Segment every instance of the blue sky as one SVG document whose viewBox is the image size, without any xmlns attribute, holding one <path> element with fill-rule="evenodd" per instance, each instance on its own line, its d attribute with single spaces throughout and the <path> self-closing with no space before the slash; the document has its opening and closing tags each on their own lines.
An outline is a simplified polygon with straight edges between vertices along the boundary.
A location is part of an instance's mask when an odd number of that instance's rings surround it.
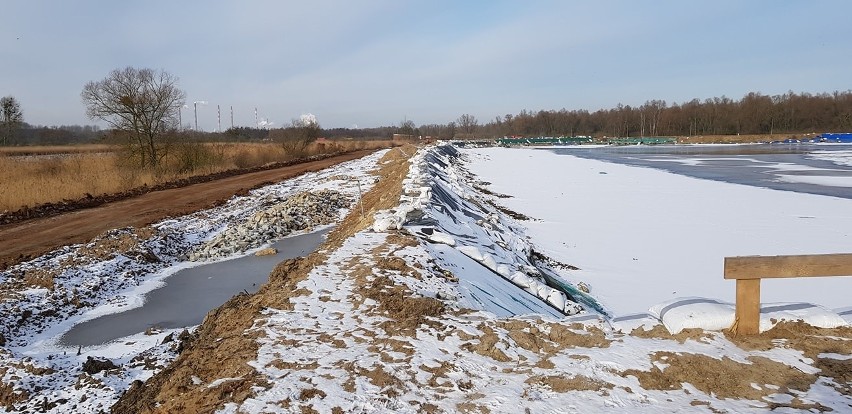
<svg viewBox="0 0 852 414">
<path fill-rule="evenodd" d="M 79 95 L 85 82 L 103 79 L 113 69 L 129 66 L 164 69 L 177 77 L 191 107 L 183 112 L 184 124 L 192 117 L 192 101 L 208 101 L 197 109 L 200 129 L 216 130 L 216 104 L 222 107 L 222 129 L 230 126 L 228 107 L 233 106 L 236 126 L 254 126 L 254 107 L 260 115 L 279 127 L 304 113 L 315 113 L 323 127 L 395 125 L 408 118 L 417 124 L 446 123 L 467 112 L 483 121 L 525 109 L 601 109 L 621 104 L 639 105 L 652 98 L 672 103 L 725 95 L 737 100 L 750 90 L 775 95 L 788 91 L 817 93 L 852 89 L 852 1 L 447 1 L 381 0 L 349 1 L 87 1 L 1 0 L 0 5 L 0 96 L 14 95 L 21 103 L 27 123 L 43 125 L 90 124 Z"/>
</svg>

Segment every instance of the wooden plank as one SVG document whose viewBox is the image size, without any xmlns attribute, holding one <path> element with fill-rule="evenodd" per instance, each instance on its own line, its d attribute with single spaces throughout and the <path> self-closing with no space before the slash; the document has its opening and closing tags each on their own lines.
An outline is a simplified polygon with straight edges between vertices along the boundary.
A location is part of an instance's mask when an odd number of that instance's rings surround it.
<svg viewBox="0 0 852 414">
<path fill-rule="evenodd" d="M 822 255 L 756 256 L 726 257 L 724 263 L 724 279 L 750 279 L 804 277 L 839 276 L 852 276 L 852 254 L 824 254 Z"/>
<path fill-rule="evenodd" d="M 732 330 L 735 335 L 755 335 L 759 333 L 760 299 L 760 279 L 738 279 L 736 287 L 736 318 Z"/>
</svg>

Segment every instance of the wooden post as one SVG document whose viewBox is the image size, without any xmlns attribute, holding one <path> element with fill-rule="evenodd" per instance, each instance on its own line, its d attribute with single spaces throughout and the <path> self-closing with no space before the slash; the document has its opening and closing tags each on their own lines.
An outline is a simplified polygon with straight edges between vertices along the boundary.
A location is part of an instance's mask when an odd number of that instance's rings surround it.
<svg viewBox="0 0 852 414">
<path fill-rule="evenodd" d="M 754 335 L 759 333 L 760 301 L 760 279 L 766 278 L 820 277 L 829 276 L 852 276 L 852 254 L 848 253 L 841 254 L 803 255 L 725 257 L 724 262 L 724 279 L 736 279 L 736 316 L 734 324 L 731 328 L 734 334 Z"/>
<path fill-rule="evenodd" d="M 759 333 L 760 305 L 760 279 L 736 279 L 736 314 L 735 325 L 733 329 L 735 335 L 741 334 L 748 335 L 755 335 Z"/>
</svg>

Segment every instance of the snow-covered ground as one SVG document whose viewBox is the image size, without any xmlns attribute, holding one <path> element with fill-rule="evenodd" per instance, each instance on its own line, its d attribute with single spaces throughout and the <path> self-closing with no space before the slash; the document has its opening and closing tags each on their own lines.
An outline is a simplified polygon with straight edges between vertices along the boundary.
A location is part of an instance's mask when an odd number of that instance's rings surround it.
<svg viewBox="0 0 852 414">
<path fill-rule="evenodd" d="M 849 252 L 852 246 L 852 200 L 766 189 L 686 177 L 654 169 L 634 167 L 529 149 L 486 148 L 463 151 L 471 157 L 470 171 L 491 184 L 491 191 L 513 195 L 500 201 L 511 209 L 523 212 L 535 220 L 523 222 L 528 234 L 539 248 L 552 257 L 580 268 L 569 275 L 571 281 L 588 283 L 593 295 L 616 316 L 645 312 L 653 305 L 681 297 L 702 297 L 733 302 L 735 291 L 733 281 L 722 279 L 723 258 L 727 256 L 837 253 Z M 852 278 L 834 278 L 765 280 L 762 285 L 762 301 L 767 302 L 809 302 L 831 308 L 851 307 Z"/>
<path fill-rule="evenodd" d="M 772 408 L 786 413 L 817 408 L 843 411 L 852 405 L 844 378 L 836 382 L 792 344 L 788 347 L 782 339 L 755 351 L 738 346 L 718 332 L 691 332 L 685 337 L 670 337 L 664 330 L 634 331 L 633 326 L 659 327 L 659 321 L 649 317 L 620 322 L 595 311 L 586 297 L 580 313 L 561 312 L 550 303 L 550 295 L 537 295 L 529 290 L 530 278 L 549 286 L 542 273 L 574 279 L 584 271 L 573 271 L 553 260 L 568 233 L 550 222 L 518 221 L 509 216 L 547 211 L 539 203 L 551 203 L 550 199 L 534 199 L 496 180 L 529 161 L 548 174 L 538 176 L 540 188 L 559 188 L 552 164 L 539 159 L 553 155 L 544 152 L 498 149 L 463 150 L 444 148 L 417 154 L 399 207 L 377 214 L 373 230 L 357 233 L 297 285 L 306 294 L 291 299 L 295 309 L 270 309 L 256 322 L 264 337 L 257 359 L 250 363 L 270 383 L 244 402 L 227 403 L 222 413 L 300 412 L 309 408 L 324 412 L 596 412 L 757 412 Z M 441 300 L 446 313 L 424 317 L 412 334 L 396 326 L 406 324 L 379 295 L 364 294 L 363 286 L 378 286 L 381 291 L 391 290 L 384 277 L 408 288 L 411 298 Z M 596 284 L 591 293 L 605 299 L 604 306 L 630 294 L 629 288 L 610 290 Z M 847 339 L 838 338 L 832 349 L 842 350 L 831 361 L 847 361 L 852 350 Z M 643 311 L 665 296 L 634 297 L 631 303 Z M 666 280 L 660 277 L 646 280 L 651 288 L 665 289 Z M 552 259 L 532 260 L 538 247 Z M 497 206 L 515 200 L 514 214 Z M 807 385 L 796 385 L 800 376 L 818 379 Z M 696 294 L 711 297 L 694 282 Z M 558 256 L 575 264 L 583 258 Z M 511 194 L 522 194 L 517 198 L 506 198 L 494 193 Z M 553 206 L 565 216 L 575 211 Z M 607 252 L 598 252 L 591 259 L 606 256 Z M 601 221 L 586 215 L 586 221 Z"/>
<path fill-rule="evenodd" d="M 645 168 L 635 168 L 527 149 L 427 147 L 414 154 L 398 206 L 377 213 L 372 228 L 356 232 L 323 254 L 327 258 L 298 279 L 282 306 L 265 306 L 248 331 L 234 335 L 258 339 L 258 354 L 245 364 L 257 373 L 246 400 L 228 400 L 249 379 L 213 366 L 197 366 L 191 377 L 170 379 L 189 402 L 200 394 L 220 401 L 219 413 L 307 412 L 648 412 L 763 412 L 848 411 L 852 406 L 849 373 L 852 336 L 847 325 L 832 331 L 784 325 L 778 336 L 737 341 L 717 331 L 685 331 L 673 337 L 648 310 L 688 317 L 666 302 L 689 297 L 684 306 L 719 314 L 734 297 L 734 283 L 722 280 L 722 258 L 731 255 L 848 252 L 851 201 L 696 180 Z M 95 412 L 109 407 L 134 380 L 145 380 L 176 356 L 175 341 L 161 344 L 166 332 L 127 338 L 105 347 L 83 349 L 81 355 L 50 345 L 49 336 L 85 318 L 82 311 L 67 311 L 47 320 L 48 328 L 23 327 L 0 352 L 0 397 L 25 389 L 28 400 L 9 407 L 50 412 Z M 830 278 L 764 283 L 763 301 L 810 302 L 839 310 L 849 306 L 849 279 Z M 186 230 L 193 242 L 176 243 L 185 253 L 268 207 L 261 202 L 250 208 L 224 207 L 166 223 Z M 348 177 L 357 175 L 365 193 L 372 182 L 367 171 L 377 164 L 377 156 L 280 185 L 290 190 L 323 187 L 357 198 L 359 191 Z M 82 375 L 79 368 L 87 356 L 110 357 L 122 369 Z M 814 317 L 816 308 L 789 306 L 774 315 Z M 110 294 L 126 297 L 133 287 L 107 287 Z M 823 322 L 829 326 L 838 313 L 826 309 Z M 70 286 L 83 286 L 77 276 L 66 278 Z M 216 353 L 216 343 L 207 343 L 205 352 Z M 176 255 L 168 266 L 186 264 Z M 46 294 L 30 289 L 21 295 Z"/>
<path fill-rule="evenodd" d="M 291 198 L 309 191 L 321 194 L 325 190 L 333 190 L 354 201 L 376 181 L 369 172 L 386 151 L 380 151 L 369 156 L 250 191 L 248 195 L 234 197 L 222 206 L 163 221 L 144 229 L 118 229 L 108 232 L 89 243 L 64 247 L 28 262 L 14 266 L 0 273 L 0 334 L 5 340 L 5 346 L 0 347 L 0 380 L 28 394 L 23 410 L 42 409 L 41 401 L 65 400 L 68 404 L 47 404 L 54 407 L 48 412 L 66 412 L 73 404 L 72 412 L 94 412 L 107 409 L 133 381 L 147 379 L 177 355 L 179 329 L 155 329 L 98 346 L 73 348 L 57 342 L 61 335 L 76 324 L 104 315 L 123 311 L 143 305 L 148 292 L 163 286 L 165 279 L 182 269 L 251 254 L 289 234 L 280 232 L 258 232 L 252 227 L 252 239 L 242 247 L 236 245 L 224 250 L 229 253 L 204 262 L 187 260 L 190 255 L 221 236 L 254 223 L 256 217 L 280 206 L 289 206 Z M 109 359 L 123 368 L 117 374 L 81 374 L 81 366 L 89 357 Z M 288 218 L 291 234 L 330 224 L 312 222 L 312 211 L 294 209 Z M 341 218 L 348 210 L 334 211 Z M 43 372 L 40 376 L 28 375 L 31 371 Z M 34 280 L 47 286 L 33 286 Z"/>
</svg>

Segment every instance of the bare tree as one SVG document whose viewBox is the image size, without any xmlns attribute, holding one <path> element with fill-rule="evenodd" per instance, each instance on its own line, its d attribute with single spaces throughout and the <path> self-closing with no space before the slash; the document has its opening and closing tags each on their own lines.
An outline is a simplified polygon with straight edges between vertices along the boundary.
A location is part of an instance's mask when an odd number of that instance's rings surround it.
<svg viewBox="0 0 852 414">
<path fill-rule="evenodd" d="M 478 123 L 477 119 L 472 115 L 468 114 L 464 114 L 459 117 L 457 121 L 457 125 L 465 135 L 465 138 L 472 138 L 477 129 Z"/>
<path fill-rule="evenodd" d="M 270 131 L 270 138 L 280 142 L 287 153 L 297 157 L 305 155 L 305 151 L 309 145 L 317 139 L 322 131 L 316 117 L 312 114 L 305 114 L 296 119 L 292 120 L 291 124 L 284 128 Z"/>
<path fill-rule="evenodd" d="M 399 134 L 405 135 L 407 139 L 408 138 L 414 138 L 415 135 L 416 125 L 412 120 L 407 120 L 407 119 L 400 123 Z"/>
<path fill-rule="evenodd" d="M 2 133 L 2 140 L 0 140 L 0 144 L 5 145 L 9 144 L 16 130 L 20 127 L 23 122 L 23 116 L 18 101 L 12 96 L 7 96 L 0 99 L 0 129 Z"/>
<path fill-rule="evenodd" d="M 641 135 L 644 136 L 645 126 L 647 123 L 650 136 L 656 136 L 658 133 L 658 128 L 662 112 L 666 107 L 666 102 L 662 100 L 648 100 L 639 108 L 642 122 L 641 128 L 642 132 Z"/>
<path fill-rule="evenodd" d="M 113 70 L 104 80 L 86 83 L 81 94 L 89 118 L 103 120 L 126 135 L 130 146 L 137 157 L 142 167 L 157 167 L 168 150 L 167 135 L 176 127 L 180 109 L 184 104 L 186 94 L 177 87 L 177 78 L 162 70 L 127 68 Z"/>
</svg>

